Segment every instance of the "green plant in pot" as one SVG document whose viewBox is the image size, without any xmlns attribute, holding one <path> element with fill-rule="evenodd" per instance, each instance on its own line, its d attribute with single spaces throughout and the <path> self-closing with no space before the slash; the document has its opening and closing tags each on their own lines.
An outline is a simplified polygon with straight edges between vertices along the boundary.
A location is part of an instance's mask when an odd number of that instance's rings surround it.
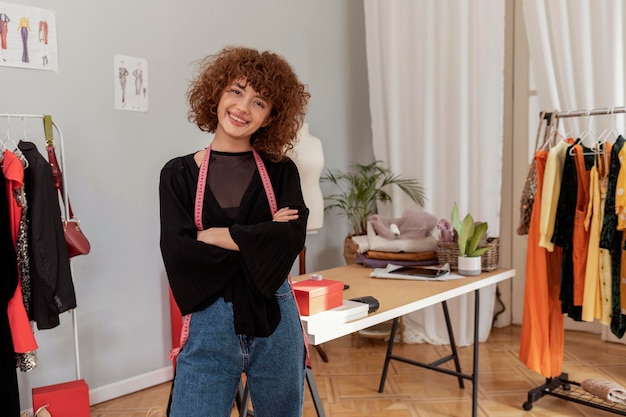
<svg viewBox="0 0 626 417">
<path fill-rule="evenodd" d="M 375 161 L 369 164 L 354 163 L 348 171 L 329 170 L 320 178 L 321 182 L 327 182 L 336 186 L 337 191 L 324 197 L 326 203 L 325 212 L 334 211 L 346 217 L 350 225 L 350 230 L 346 239 L 344 254 L 347 263 L 355 263 L 356 251 L 353 245 L 350 250 L 348 246 L 352 245 L 351 236 L 363 235 L 367 234 L 367 221 L 369 217 L 377 212 L 376 207 L 376 202 L 392 202 L 392 198 L 388 191 L 390 187 L 397 187 L 401 190 L 414 202 L 423 207 L 425 197 L 423 188 L 416 179 L 405 177 L 395 174 L 388 168 L 383 166 L 381 161 Z"/>
<path fill-rule="evenodd" d="M 451 222 L 457 236 L 457 242 L 459 250 L 458 265 L 458 274 L 472 276 L 481 274 L 481 257 L 489 248 L 479 246 L 488 229 L 488 222 L 475 222 L 472 216 L 468 213 L 461 222 L 458 212 L 458 208 L 455 202 L 453 208 L 451 218 Z"/>
</svg>

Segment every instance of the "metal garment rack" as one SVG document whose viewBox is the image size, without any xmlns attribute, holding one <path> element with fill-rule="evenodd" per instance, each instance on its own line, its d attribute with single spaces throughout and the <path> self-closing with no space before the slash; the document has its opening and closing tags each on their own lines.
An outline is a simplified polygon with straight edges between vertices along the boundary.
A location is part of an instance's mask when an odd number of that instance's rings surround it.
<svg viewBox="0 0 626 417">
<path fill-rule="evenodd" d="M 584 110 L 572 110 L 564 112 L 559 111 L 549 112 L 545 112 L 545 119 L 550 121 L 552 117 L 561 118 L 574 117 L 589 116 L 604 115 L 604 116 L 623 113 L 626 113 L 626 106 L 613 106 L 606 108 L 600 108 Z"/>
<path fill-rule="evenodd" d="M 55 148 L 59 154 L 60 160 L 59 162 L 61 170 L 63 184 L 65 184 L 63 197 L 64 203 L 62 210 L 64 218 L 69 219 L 69 211 L 68 196 L 66 174 L 63 135 L 61 130 L 56 123 L 52 120 L 52 127 L 58 134 L 55 140 Z M 7 141 L 15 143 L 10 137 L 10 133 L 11 123 L 22 123 L 23 127 L 23 135 L 25 140 L 27 140 L 27 130 L 26 119 L 40 119 L 42 122 L 42 130 L 44 115 L 30 114 L 18 114 L 0 113 L 0 119 L 5 119 L 7 125 L 6 136 L 2 140 L 5 145 Z M 75 308 L 69 311 L 72 316 L 73 336 L 74 342 L 75 360 L 76 378 L 81 380 L 78 339 L 78 334 Z M 70 269 L 73 277 L 72 263 L 70 259 Z"/>
<path fill-rule="evenodd" d="M 586 391 L 582 388 L 580 383 L 570 380 L 567 373 L 561 373 L 558 377 L 546 378 L 546 383 L 528 391 L 527 401 L 524 402 L 522 406 L 525 411 L 531 410 L 534 402 L 547 395 L 556 397 L 568 401 L 573 402 L 619 415 L 626 416 L 626 406 L 621 404 L 606 401 Z M 547 121 L 549 126 L 553 117 L 559 118 L 568 117 L 594 116 L 599 115 L 609 116 L 615 114 L 626 113 L 626 106 L 602 108 L 587 110 L 578 110 L 562 112 L 545 113 L 543 117 Z"/>
</svg>

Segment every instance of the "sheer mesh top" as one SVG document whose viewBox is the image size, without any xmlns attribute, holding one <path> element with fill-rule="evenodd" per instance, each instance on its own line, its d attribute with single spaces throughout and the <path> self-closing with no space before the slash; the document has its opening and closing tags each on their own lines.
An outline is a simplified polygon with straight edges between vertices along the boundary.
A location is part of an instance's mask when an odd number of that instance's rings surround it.
<svg viewBox="0 0 626 417">
<path fill-rule="evenodd" d="M 211 191 L 222 208 L 227 214 L 230 219 L 234 221 L 237 217 L 242 198 L 249 185 L 256 168 L 256 164 L 252 152 L 229 153 L 211 150 L 208 174 L 208 184 Z"/>
</svg>

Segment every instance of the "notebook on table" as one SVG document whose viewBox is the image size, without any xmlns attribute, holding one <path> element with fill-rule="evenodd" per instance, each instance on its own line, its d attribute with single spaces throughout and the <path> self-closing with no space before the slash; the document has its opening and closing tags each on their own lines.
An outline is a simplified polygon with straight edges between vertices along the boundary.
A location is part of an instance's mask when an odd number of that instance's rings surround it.
<svg viewBox="0 0 626 417">
<path fill-rule="evenodd" d="M 391 279 L 418 280 L 424 280 L 439 281 L 457 278 L 463 278 L 460 275 L 451 273 L 449 263 L 439 267 L 417 266 L 409 267 L 390 264 L 385 268 L 376 268 L 369 276 L 374 278 Z"/>
</svg>

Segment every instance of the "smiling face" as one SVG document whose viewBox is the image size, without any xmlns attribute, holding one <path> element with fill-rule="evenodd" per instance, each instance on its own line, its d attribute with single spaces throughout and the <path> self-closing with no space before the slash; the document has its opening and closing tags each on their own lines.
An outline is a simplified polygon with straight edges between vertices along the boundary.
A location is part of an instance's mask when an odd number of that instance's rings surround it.
<svg viewBox="0 0 626 417">
<path fill-rule="evenodd" d="M 222 94 L 217 109 L 218 124 L 212 147 L 217 150 L 237 152 L 251 149 L 250 138 L 260 128 L 270 123 L 271 104 L 249 85 L 245 79 L 238 79 L 226 88 Z"/>
</svg>

